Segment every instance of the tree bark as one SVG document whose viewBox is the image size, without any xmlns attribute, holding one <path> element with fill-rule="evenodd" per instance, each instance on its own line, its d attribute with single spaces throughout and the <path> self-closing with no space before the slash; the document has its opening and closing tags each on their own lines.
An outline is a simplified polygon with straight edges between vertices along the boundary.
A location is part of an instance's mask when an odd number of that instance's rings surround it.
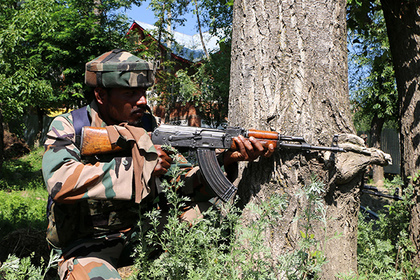
<svg viewBox="0 0 420 280">
<path fill-rule="evenodd" d="M 205 44 L 202 31 L 200 18 L 199 13 L 198 2 L 199 1 L 195 0 L 195 8 L 197 20 L 197 24 L 199 32 L 200 38 L 201 43 L 206 57 L 208 59 L 210 58 Z"/>
<path fill-rule="evenodd" d="M 274 129 L 288 135 L 304 136 L 310 144 L 330 146 L 335 133 L 349 134 L 355 131 L 351 119 L 347 80 L 346 1 L 313 1 L 291 0 L 286 1 L 272 0 L 236 0 L 234 6 L 231 79 L 229 105 L 229 121 L 231 125 L 267 130 Z M 306 154 L 290 151 L 280 151 L 268 159 L 262 159 L 257 163 L 244 164 L 238 181 L 239 187 L 238 193 L 243 203 L 264 200 L 273 193 L 288 194 L 290 199 L 288 207 L 284 213 L 284 222 L 274 228 L 264 241 L 272 250 L 273 258 L 295 248 L 300 235 L 298 226 L 293 220 L 301 214 L 298 200 L 294 194 L 304 186 L 310 184 L 312 174 L 316 174 L 326 185 L 327 191 L 324 197 L 328 220 L 326 228 L 319 224 L 314 236 L 319 240 L 323 240 L 322 248 L 329 262 L 323 267 L 322 279 L 335 279 L 336 274 L 342 272 L 357 271 L 357 219 L 359 207 L 359 187 L 365 167 L 372 162 L 385 163 L 385 155 L 366 149 L 362 139 L 344 135 L 339 137 L 341 143 L 352 141 L 361 154 L 349 153 L 337 154 L 331 166 L 319 152 Z M 342 234 L 336 238 L 330 238 L 337 234 Z"/>
<path fill-rule="evenodd" d="M 371 122 L 371 128 L 370 132 L 371 136 L 371 141 L 370 146 L 379 149 L 381 148 L 381 133 L 383 128 L 384 122 L 384 118 L 377 117 L 379 116 L 375 114 Z M 381 166 L 374 165 L 372 168 L 373 177 L 373 181 L 377 187 L 382 187 L 384 182 L 384 168 Z"/>
<path fill-rule="evenodd" d="M 382 8 L 384 13 L 393 61 L 399 97 L 399 103 L 401 155 L 401 168 L 402 176 L 406 186 L 413 183 L 412 179 L 420 168 L 420 91 L 419 87 L 420 77 L 420 24 L 419 20 L 420 8 L 420 1 L 389 1 L 381 0 Z M 410 235 L 416 247 L 417 251 L 416 261 L 420 265 L 420 205 L 418 202 L 420 199 L 418 182 L 415 188 L 415 195 L 414 200 L 416 203 L 412 210 L 412 215 L 410 223 Z"/>
</svg>

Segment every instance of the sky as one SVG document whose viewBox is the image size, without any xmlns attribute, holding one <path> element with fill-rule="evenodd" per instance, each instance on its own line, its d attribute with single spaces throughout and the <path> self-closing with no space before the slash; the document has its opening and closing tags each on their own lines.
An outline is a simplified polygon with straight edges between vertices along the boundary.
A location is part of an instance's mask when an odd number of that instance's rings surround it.
<svg viewBox="0 0 420 280">
<path fill-rule="evenodd" d="M 148 23 L 153 25 L 156 21 L 153 11 L 148 8 L 150 1 L 151 0 L 147 0 L 139 7 L 133 5 L 132 9 L 126 11 L 126 15 L 130 18 L 137 21 Z M 177 31 L 189 35 L 193 35 L 198 33 L 195 28 L 196 20 L 195 16 L 191 13 L 186 16 L 187 20 L 184 26 L 176 26 L 175 29 Z"/>
</svg>

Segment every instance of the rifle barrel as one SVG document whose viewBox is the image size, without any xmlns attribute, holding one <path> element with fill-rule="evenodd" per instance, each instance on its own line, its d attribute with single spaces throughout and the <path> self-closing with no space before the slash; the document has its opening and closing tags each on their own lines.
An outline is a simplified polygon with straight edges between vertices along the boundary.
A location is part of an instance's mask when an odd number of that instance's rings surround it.
<svg viewBox="0 0 420 280">
<path fill-rule="evenodd" d="M 281 143 L 277 146 L 280 148 L 298 149 L 305 150 L 318 150 L 325 151 L 340 152 L 344 152 L 346 151 L 342 148 L 334 146 L 330 147 L 316 146 L 311 146 L 305 142 L 300 144 L 285 143 Z"/>
</svg>

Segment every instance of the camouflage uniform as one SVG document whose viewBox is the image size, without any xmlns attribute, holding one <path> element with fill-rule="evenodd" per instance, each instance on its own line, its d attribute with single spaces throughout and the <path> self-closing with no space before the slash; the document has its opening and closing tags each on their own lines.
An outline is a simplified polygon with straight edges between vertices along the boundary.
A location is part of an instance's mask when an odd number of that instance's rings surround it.
<svg viewBox="0 0 420 280">
<path fill-rule="evenodd" d="M 68 113 L 57 117 L 51 123 L 46 142 L 42 169 L 45 182 L 53 204 L 49 207 L 48 220 L 47 239 L 51 247 L 57 250 L 61 254 L 58 271 L 61 279 L 121 279 L 116 269 L 123 250 L 128 244 L 139 218 L 139 205 L 135 203 L 134 170 L 134 163 L 131 154 L 124 153 L 86 158 L 81 156 L 79 148 L 76 144 L 76 134 L 72 115 Z M 127 52 L 113 51 L 105 54 L 86 65 L 86 83 L 91 86 L 124 87 L 146 87 L 151 85 L 153 81 L 150 65 Z M 156 151 L 149 137 L 144 131 L 137 136 L 137 145 L 145 159 L 142 165 L 142 205 L 147 208 L 153 205 L 152 201 L 157 195 L 155 181 L 151 176 L 157 161 Z M 87 108 L 91 127 L 105 127 L 106 123 L 101 119 L 96 102 L 94 100 Z M 201 184 L 199 170 L 191 167 L 185 178 L 187 193 L 193 193 L 195 187 Z M 200 214 L 198 205 L 193 205 L 184 218 L 190 220 Z M 102 63 L 113 53 L 113 59 L 109 65 Z M 124 60 L 125 64 L 117 63 Z"/>
</svg>

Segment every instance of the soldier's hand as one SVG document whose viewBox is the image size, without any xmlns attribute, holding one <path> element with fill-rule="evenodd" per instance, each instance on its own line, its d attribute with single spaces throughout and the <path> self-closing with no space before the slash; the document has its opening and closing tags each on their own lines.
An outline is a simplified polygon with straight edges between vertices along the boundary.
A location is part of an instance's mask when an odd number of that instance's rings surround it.
<svg viewBox="0 0 420 280">
<path fill-rule="evenodd" d="M 161 176 L 167 173 L 167 172 L 170 167 L 173 160 L 172 159 L 161 147 L 160 145 L 155 145 L 156 151 L 157 149 L 158 158 L 158 162 L 152 174 L 154 176 Z"/>
<path fill-rule="evenodd" d="M 262 155 L 262 156 L 266 157 L 270 157 L 274 151 L 274 147 L 271 143 L 266 150 L 260 141 L 253 137 L 251 137 L 248 139 L 240 135 L 240 136 L 233 138 L 237 148 L 235 151 L 229 150 L 225 153 L 224 160 L 224 164 L 227 165 L 240 161 L 252 161 L 256 159 Z"/>
</svg>

